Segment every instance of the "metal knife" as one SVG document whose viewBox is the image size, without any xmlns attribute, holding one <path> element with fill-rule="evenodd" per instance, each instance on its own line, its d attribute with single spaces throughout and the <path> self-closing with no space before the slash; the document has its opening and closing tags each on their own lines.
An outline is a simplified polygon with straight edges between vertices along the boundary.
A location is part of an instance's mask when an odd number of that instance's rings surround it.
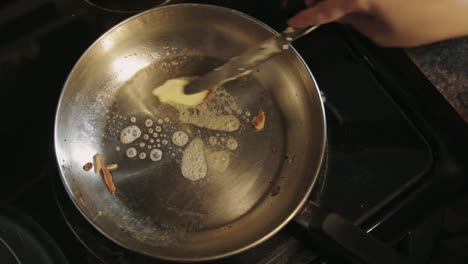
<svg viewBox="0 0 468 264">
<path fill-rule="evenodd" d="M 241 54 L 241 55 L 232 58 L 227 62 L 219 67 L 197 79 L 185 86 L 184 90 L 185 94 L 193 94 L 201 91 L 218 87 L 228 82 L 236 79 L 242 76 L 249 74 L 260 64 L 280 53 L 284 50 L 288 49 L 290 43 L 299 38 L 311 32 L 320 26 L 318 25 L 300 29 L 295 29 L 291 27 L 286 28 L 283 32 L 276 36 L 268 39 Z"/>
</svg>

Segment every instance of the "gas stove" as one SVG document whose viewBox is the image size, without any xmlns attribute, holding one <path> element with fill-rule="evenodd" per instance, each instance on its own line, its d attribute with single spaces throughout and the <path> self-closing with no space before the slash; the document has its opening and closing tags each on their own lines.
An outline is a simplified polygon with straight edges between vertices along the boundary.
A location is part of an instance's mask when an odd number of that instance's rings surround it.
<svg viewBox="0 0 468 264">
<path fill-rule="evenodd" d="M 430 83 L 418 70 L 402 50 L 379 48 L 351 29 L 342 25 L 330 24 L 322 27 L 293 45 L 306 62 L 317 81 L 325 103 L 328 135 L 327 162 L 309 200 L 340 214 L 383 241 L 397 245 L 422 218 L 462 188 L 468 171 L 466 157 L 463 152 L 467 150 L 466 125 Z M 5 102 L 1 105 L 3 120 L 0 138 L 4 140 L 3 182 L 0 186 L 0 200 L 4 211 L 14 211 L 25 215 L 45 232 L 40 233 L 53 241 L 54 254 L 49 254 L 50 258 L 66 259 L 71 263 L 165 263 L 127 250 L 109 240 L 90 225 L 73 205 L 60 180 L 54 155 L 53 140 L 54 114 L 62 86 L 73 65 L 88 46 L 104 32 L 136 11 L 117 5 L 106 6 L 110 1 L 92 1 L 70 0 L 64 1 L 36 0 L 32 1 L 3 1 L 0 5 L 0 31 L 4 37 L 0 40 L 0 92 Z M 324 259 L 321 253 L 296 223 L 291 224 L 260 246 L 236 256 L 214 262 L 216 263 L 321 263 Z M 239 10 L 260 20 L 279 31 L 285 26 L 285 20 L 302 6 L 286 1 L 214 1 L 191 1 L 219 5 Z M 136 9 L 149 7 L 162 2 L 172 3 L 177 1 L 144 1 Z"/>
</svg>

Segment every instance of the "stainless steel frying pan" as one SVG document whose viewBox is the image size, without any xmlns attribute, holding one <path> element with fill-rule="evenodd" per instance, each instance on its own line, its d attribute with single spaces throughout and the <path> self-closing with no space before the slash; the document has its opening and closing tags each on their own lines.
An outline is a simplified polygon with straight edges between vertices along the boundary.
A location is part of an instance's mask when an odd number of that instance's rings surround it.
<svg viewBox="0 0 468 264">
<path fill-rule="evenodd" d="M 86 219 L 108 238 L 129 249 L 159 258 L 178 261 L 197 261 L 215 259 L 232 255 L 251 248 L 272 236 L 291 220 L 303 206 L 318 174 L 326 146 L 326 132 L 323 105 L 313 76 L 296 51 L 292 48 L 261 66 L 249 77 L 228 84 L 224 87 L 232 96 L 216 114 L 234 116 L 240 123 L 235 131 L 219 131 L 181 121 L 181 114 L 173 107 L 162 104 L 150 94 L 153 89 L 169 78 L 193 76 L 204 74 L 249 47 L 277 34 L 261 22 L 238 12 L 219 7 L 203 5 L 182 4 L 153 9 L 137 15 L 117 25 L 94 43 L 78 61 L 65 83 L 58 108 L 55 127 L 55 144 L 62 180 L 69 195 Z M 119 168 L 112 173 L 117 191 L 113 195 L 107 190 L 100 175 L 82 168 L 99 152 L 108 164 L 115 163 Z M 191 144 L 199 145 L 198 162 L 207 162 L 206 177 L 196 180 L 183 177 L 184 156 Z M 123 129 L 135 125 L 141 132 L 139 138 L 125 145 L 119 140 Z M 251 119 L 260 109 L 266 113 L 265 129 L 258 131 L 251 125 Z M 171 137 L 178 131 L 182 131 L 190 138 L 186 145 L 175 144 Z M 214 153 L 223 153 L 222 166 L 213 157 Z"/>
</svg>

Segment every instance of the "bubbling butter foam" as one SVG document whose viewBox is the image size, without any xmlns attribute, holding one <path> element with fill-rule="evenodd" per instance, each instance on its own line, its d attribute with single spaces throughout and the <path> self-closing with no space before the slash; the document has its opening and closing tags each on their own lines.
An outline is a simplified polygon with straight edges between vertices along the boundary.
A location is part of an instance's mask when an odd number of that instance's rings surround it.
<svg viewBox="0 0 468 264">
<path fill-rule="evenodd" d="M 179 114 L 179 120 L 184 123 L 213 130 L 230 132 L 238 130 L 240 126 L 240 120 L 234 115 L 241 113 L 240 108 L 235 99 L 221 87 L 217 89 L 211 94 L 207 91 L 191 95 L 187 95 L 183 93 L 184 86 L 189 83 L 191 78 L 180 78 L 166 81 L 163 85 L 153 90 L 153 94 L 159 98 L 160 102 L 169 104 L 178 110 Z"/>
<path fill-rule="evenodd" d="M 185 150 L 182 158 L 181 167 L 181 171 L 183 176 L 188 179 L 192 181 L 196 181 L 206 177 L 208 169 L 207 166 L 207 162 L 205 157 L 204 144 L 200 138 L 196 138 L 191 142 Z"/>
<path fill-rule="evenodd" d="M 166 81 L 160 86 L 153 90 L 153 95 L 159 98 L 160 102 L 165 103 L 172 104 L 176 104 L 190 106 L 195 106 L 203 102 L 210 92 L 207 90 L 193 94 L 188 95 L 184 93 L 184 87 L 190 82 L 190 78 L 177 78 L 175 79 L 170 79 Z"/>
</svg>

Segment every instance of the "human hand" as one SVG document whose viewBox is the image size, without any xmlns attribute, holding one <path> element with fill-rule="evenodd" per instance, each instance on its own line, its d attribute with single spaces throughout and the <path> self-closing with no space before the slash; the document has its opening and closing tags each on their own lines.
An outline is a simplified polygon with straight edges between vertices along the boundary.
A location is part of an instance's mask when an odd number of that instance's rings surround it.
<svg viewBox="0 0 468 264">
<path fill-rule="evenodd" d="M 289 25 L 298 28 L 313 25 L 323 24 L 335 21 L 350 24 L 356 29 L 367 36 L 379 45 L 388 46 L 411 47 L 446 39 L 468 35 L 468 0 L 447 0 L 443 1 L 437 0 L 324 0 L 320 1 L 312 0 L 304 0 L 308 8 L 298 13 L 288 21 Z"/>
</svg>

